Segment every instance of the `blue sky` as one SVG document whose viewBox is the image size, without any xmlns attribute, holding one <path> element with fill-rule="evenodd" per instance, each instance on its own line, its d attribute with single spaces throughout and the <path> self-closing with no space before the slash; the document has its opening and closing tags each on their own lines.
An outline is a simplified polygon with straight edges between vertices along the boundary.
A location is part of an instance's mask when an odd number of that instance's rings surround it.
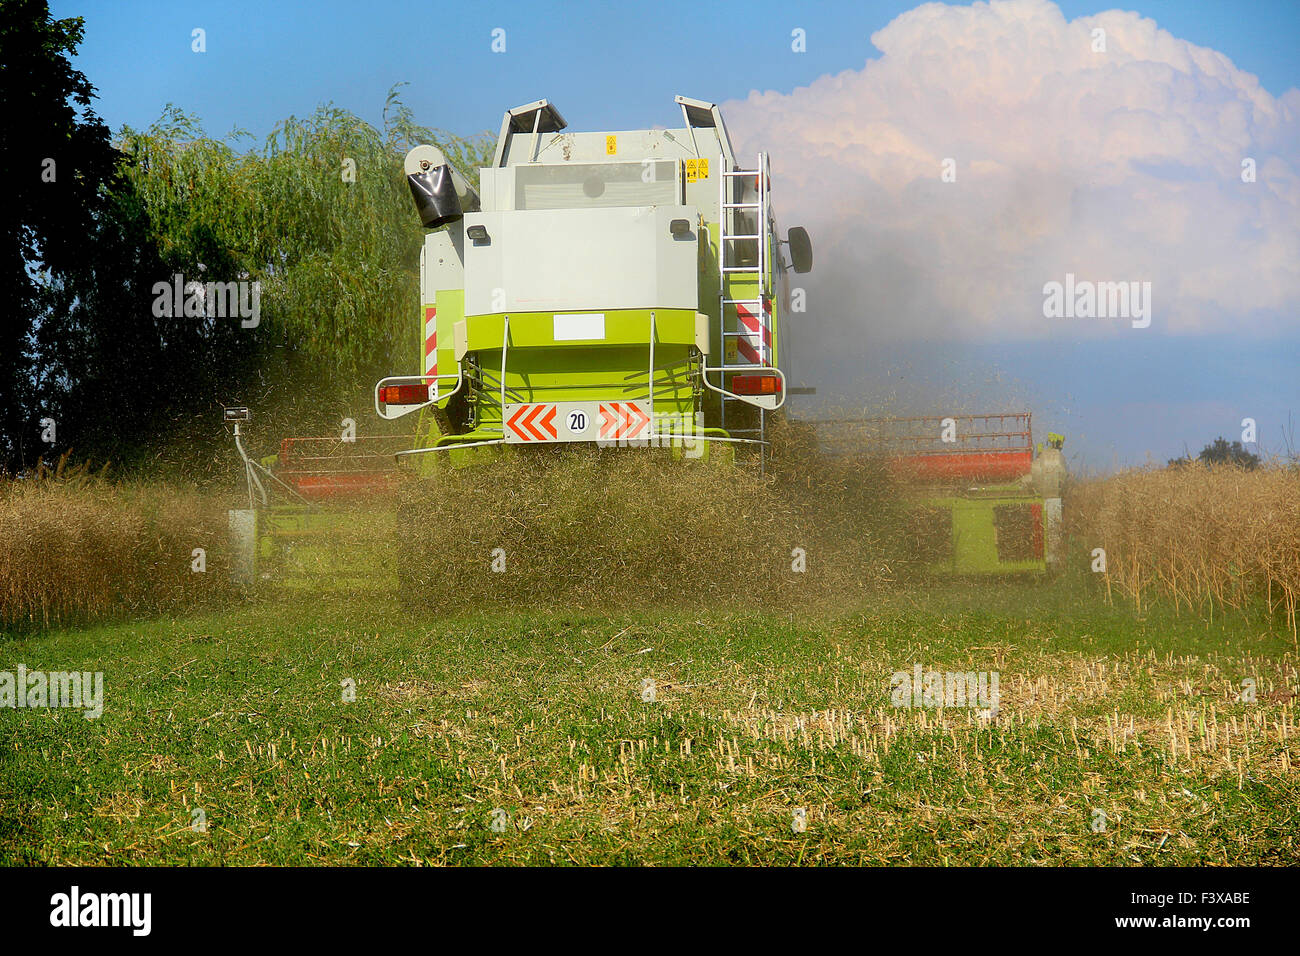
<svg viewBox="0 0 1300 956">
<path fill-rule="evenodd" d="M 671 96 L 678 92 L 719 102 L 745 96 L 751 89 L 788 91 L 829 73 L 858 68 L 877 53 L 869 36 L 916 3 L 669 2 L 641 3 L 399 3 L 382 0 L 322 0 L 308 4 L 268 2 L 177 2 L 173 0 L 54 1 L 54 16 L 84 16 L 88 32 L 77 63 L 99 90 L 99 109 L 111 126 L 145 126 L 171 101 L 200 116 L 209 133 L 220 134 L 238 125 L 261 137 L 287 114 L 301 115 L 328 100 L 377 122 L 387 88 L 400 81 L 411 83 L 404 97 L 426 124 L 461 133 L 497 128 L 503 109 L 544 96 L 557 102 L 574 128 L 613 129 L 676 121 Z M 1276 94 L 1300 84 L 1300 3 L 1284 0 L 1250 2 L 1144 0 L 1136 5 L 1066 1 L 1058 4 L 1069 19 L 1117 7 L 1138 11 L 1185 40 L 1218 49 Z M 789 35 L 796 26 L 807 31 L 807 54 L 792 54 Z M 196 26 L 207 31 L 207 54 L 192 54 L 190 36 Z M 506 29 L 507 54 L 491 53 L 491 30 Z"/>
<path fill-rule="evenodd" d="M 555 101 L 574 129 L 625 129 L 677 122 L 671 95 L 680 93 L 721 102 L 768 90 L 784 95 L 882 56 L 869 37 L 917 3 L 750 3 L 468 4 L 319 1 L 315 3 L 54 2 L 54 16 L 84 16 L 87 36 L 76 61 L 100 93 L 96 109 L 112 128 L 149 125 L 169 101 L 197 116 L 211 135 L 242 127 L 260 139 L 281 119 L 331 101 L 377 123 L 386 92 L 395 82 L 409 82 L 402 95 L 419 122 L 462 134 L 497 128 L 503 109 L 543 96 Z M 935 394 L 966 390 L 966 402 L 1033 402 L 1037 430 L 1064 430 L 1075 467 L 1101 468 L 1171 457 L 1221 434 L 1234 439 L 1241 417 L 1254 416 L 1274 449 L 1290 414 L 1300 423 L 1300 338 L 1293 318 L 1290 327 L 1275 335 L 1151 335 L 1143 341 L 1063 334 L 1031 342 L 990 333 L 977 341 L 916 356 L 916 345 L 874 343 L 862 352 L 799 357 L 794 373 L 831 393 L 917 362 L 929 370 L 957 365 L 961 371 L 927 383 Z M 1142 0 L 1126 5 L 1181 40 L 1220 51 L 1277 97 L 1300 85 L 1300 3 Z M 1109 3 L 1059 2 L 1067 20 L 1114 8 Z M 191 30 L 206 30 L 206 54 L 191 52 Z M 791 30 L 806 31 L 807 53 L 791 52 Z M 491 52 L 493 29 L 505 29 L 506 54 Z M 1008 393 L 988 384 L 995 378 L 1016 383 Z"/>
</svg>

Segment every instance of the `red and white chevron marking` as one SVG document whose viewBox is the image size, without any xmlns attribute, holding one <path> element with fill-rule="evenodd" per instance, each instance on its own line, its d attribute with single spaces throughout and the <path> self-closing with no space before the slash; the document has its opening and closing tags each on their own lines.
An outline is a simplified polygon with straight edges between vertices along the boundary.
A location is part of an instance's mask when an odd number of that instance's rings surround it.
<svg viewBox="0 0 1300 956">
<path fill-rule="evenodd" d="M 600 404 L 598 412 L 600 419 L 599 437 L 603 440 L 633 440 L 645 429 L 651 418 L 635 404 L 630 402 L 624 403 L 613 402 Z"/>
<path fill-rule="evenodd" d="M 764 352 L 770 353 L 771 345 L 771 334 L 767 319 L 766 300 L 764 306 L 764 313 L 761 318 L 754 313 L 751 305 L 743 303 L 735 303 L 737 315 L 749 335 L 738 336 L 736 340 L 738 353 L 748 362 L 761 365 L 765 363 L 763 356 L 756 347 L 755 340 L 761 338 Z"/>
<path fill-rule="evenodd" d="M 521 404 L 509 417 L 506 423 L 507 441 L 513 435 L 518 440 L 526 442 L 537 441 L 554 441 L 559 437 L 554 422 L 557 411 L 555 403 Z"/>
<path fill-rule="evenodd" d="M 431 385 L 435 383 L 438 372 L 436 319 L 436 306 L 425 306 L 424 333 L 425 337 L 424 356 L 424 374 L 430 377 L 426 384 Z"/>
</svg>

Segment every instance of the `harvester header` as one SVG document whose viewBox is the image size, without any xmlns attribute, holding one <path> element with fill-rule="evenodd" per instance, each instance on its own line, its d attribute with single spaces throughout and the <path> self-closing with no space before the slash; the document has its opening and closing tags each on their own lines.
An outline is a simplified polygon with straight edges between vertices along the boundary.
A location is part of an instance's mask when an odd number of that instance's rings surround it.
<svg viewBox="0 0 1300 956">
<path fill-rule="evenodd" d="M 1047 445 L 1035 448 L 1029 411 L 973 414 L 958 413 L 892 417 L 834 418 L 810 420 L 823 447 L 832 454 L 861 454 L 881 462 L 910 502 L 910 529 L 919 555 L 936 571 L 977 574 L 1040 572 L 1061 562 L 1062 485 L 1067 471 L 1062 453 L 1063 436 L 1050 432 Z"/>
</svg>

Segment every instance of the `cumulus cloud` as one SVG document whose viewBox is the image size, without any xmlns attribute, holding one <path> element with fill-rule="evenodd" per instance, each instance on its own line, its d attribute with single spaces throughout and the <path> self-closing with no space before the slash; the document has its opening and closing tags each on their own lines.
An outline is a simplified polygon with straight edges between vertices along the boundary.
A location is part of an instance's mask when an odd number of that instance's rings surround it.
<svg viewBox="0 0 1300 956">
<path fill-rule="evenodd" d="M 1150 282 L 1156 334 L 1297 329 L 1300 300 L 1300 90 L 1275 97 L 1221 53 L 1178 39 L 1137 13 L 1111 11 L 1070 21 L 1047 0 L 1011 0 L 963 7 L 929 3 L 901 15 L 870 37 L 881 56 L 788 93 L 756 92 L 723 108 L 741 155 L 767 148 L 772 155 L 775 197 L 782 225 L 805 224 L 813 237 L 818 267 L 800 281 L 809 292 L 809 320 L 821 347 L 857 328 L 869 339 L 900 337 L 975 339 L 1138 334 L 1127 321 L 1043 318 L 1044 284 L 1072 273 L 1081 280 Z M 1242 163 L 1253 159 L 1257 182 L 1242 182 Z M 942 181 L 946 159 L 955 161 L 955 182 Z M 1099 29 L 1104 31 L 1105 52 L 1094 52 Z"/>
</svg>

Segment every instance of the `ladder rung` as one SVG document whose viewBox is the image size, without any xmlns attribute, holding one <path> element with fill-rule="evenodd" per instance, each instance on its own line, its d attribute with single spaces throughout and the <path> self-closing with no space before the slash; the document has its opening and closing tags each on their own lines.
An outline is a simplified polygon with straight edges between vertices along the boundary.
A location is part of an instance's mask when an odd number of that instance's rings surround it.
<svg viewBox="0 0 1300 956">
<path fill-rule="evenodd" d="M 759 208 L 761 204 L 758 202 L 753 202 L 749 203 L 723 203 L 723 208 L 734 209 L 755 209 Z"/>
<path fill-rule="evenodd" d="M 758 274 L 760 270 L 756 267 L 724 267 L 721 271 L 725 273 L 743 273 Z"/>
<path fill-rule="evenodd" d="M 723 175 L 730 177 L 734 177 L 751 175 L 756 176 L 760 174 L 760 170 L 733 170 L 731 171 L 725 171 Z"/>
<path fill-rule="evenodd" d="M 756 240 L 762 237 L 758 235 L 743 234 L 741 235 L 725 235 L 721 237 L 724 240 Z"/>
</svg>

